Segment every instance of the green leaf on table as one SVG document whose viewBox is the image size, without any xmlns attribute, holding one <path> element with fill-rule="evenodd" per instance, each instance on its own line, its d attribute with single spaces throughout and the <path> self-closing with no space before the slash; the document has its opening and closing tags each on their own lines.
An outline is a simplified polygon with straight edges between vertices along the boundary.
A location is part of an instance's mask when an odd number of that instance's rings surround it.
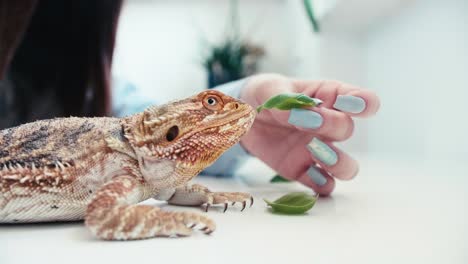
<svg viewBox="0 0 468 264">
<path fill-rule="evenodd" d="M 280 183 L 289 182 L 291 181 L 287 179 L 277 174 L 278 175 L 276 175 L 269 181 L 272 183 Z"/>
<path fill-rule="evenodd" d="M 294 108 L 314 107 L 319 105 L 323 102 L 321 100 L 316 98 L 312 98 L 303 94 L 297 93 L 285 93 L 283 94 L 279 94 L 272 97 L 265 102 L 261 105 L 257 107 L 257 113 L 264 109 L 270 109 L 275 108 L 281 110 L 290 110 Z"/>
<path fill-rule="evenodd" d="M 316 194 L 315 196 L 308 194 L 304 192 L 294 192 L 285 195 L 281 197 L 273 202 L 271 202 L 266 199 L 263 200 L 271 207 L 273 212 L 281 213 L 286 214 L 302 214 L 306 212 L 312 208 L 320 195 Z"/>
</svg>

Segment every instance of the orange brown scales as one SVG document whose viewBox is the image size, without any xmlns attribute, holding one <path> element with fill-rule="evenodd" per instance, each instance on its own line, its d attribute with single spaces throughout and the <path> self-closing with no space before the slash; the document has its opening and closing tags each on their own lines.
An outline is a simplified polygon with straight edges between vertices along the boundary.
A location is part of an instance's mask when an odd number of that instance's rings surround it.
<svg viewBox="0 0 468 264">
<path fill-rule="evenodd" d="M 151 107 L 143 112 L 124 118 L 64 118 L 40 121 L 0 131 L 0 222 L 34 222 L 84 219 L 86 225 L 95 236 L 105 239 L 138 239 L 159 236 L 187 236 L 195 225 L 206 233 L 211 233 L 215 227 L 214 222 L 200 214 L 165 212 L 156 207 L 137 205 L 137 203 L 152 197 L 180 205 L 222 204 L 226 207 L 230 203 L 241 202 L 244 206 L 252 197 L 244 193 L 217 193 L 199 185 L 191 185 L 187 183 L 202 170 L 211 164 L 227 149 L 238 142 L 240 138 L 251 126 L 256 113 L 249 105 L 216 91 L 210 90 L 188 98 L 156 107 Z"/>
</svg>

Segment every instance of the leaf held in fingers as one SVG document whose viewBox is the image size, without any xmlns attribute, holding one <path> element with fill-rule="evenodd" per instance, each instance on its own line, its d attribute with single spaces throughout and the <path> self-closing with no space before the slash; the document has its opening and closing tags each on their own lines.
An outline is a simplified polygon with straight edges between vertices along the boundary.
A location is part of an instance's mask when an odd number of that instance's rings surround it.
<svg viewBox="0 0 468 264">
<path fill-rule="evenodd" d="M 314 107 L 319 105 L 323 102 L 319 99 L 309 97 L 303 94 L 297 93 L 286 93 L 282 94 L 279 94 L 272 97 L 265 102 L 261 105 L 257 107 L 257 113 L 264 109 L 270 109 L 275 108 L 281 110 L 290 110 L 294 108 Z"/>
<path fill-rule="evenodd" d="M 287 179 L 277 174 L 278 175 L 276 175 L 269 181 L 272 183 L 280 183 L 289 182 L 291 181 Z"/>
<path fill-rule="evenodd" d="M 263 200 L 272 208 L 273 212 L 276 212 L 286 214 L 302 214 L 306 212 L 312 208 L 320 195 L 317 194 L 313 196 L 303 192 L 294 192 L 285 195 L 281 197 L 273 202 L 271 202 L 265 199 Z"/>
</svg>

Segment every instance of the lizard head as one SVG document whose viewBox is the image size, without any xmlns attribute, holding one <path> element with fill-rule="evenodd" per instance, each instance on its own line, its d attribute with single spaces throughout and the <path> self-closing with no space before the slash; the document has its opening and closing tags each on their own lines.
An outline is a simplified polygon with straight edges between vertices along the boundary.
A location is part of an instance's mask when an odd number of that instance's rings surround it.
<svg viewBox="0 0 468 264">
<path fill-rule="evenodd" d="M 142 113 L 124 119 L 124 133 L 135 152 L 139 164 L 140 170 L 147 181 L 159 187 L 173 187 L 185 183 L 214 162 L 221 154 L 240 140 L 241 136 L 245 134 L 251 126 L 255 117 L 255 111 L 250 105 L 214 90 L 208 90 L 183 100 L 172 102 L 164 105 L 151 107 L 147 109 Z"/>
</svg>

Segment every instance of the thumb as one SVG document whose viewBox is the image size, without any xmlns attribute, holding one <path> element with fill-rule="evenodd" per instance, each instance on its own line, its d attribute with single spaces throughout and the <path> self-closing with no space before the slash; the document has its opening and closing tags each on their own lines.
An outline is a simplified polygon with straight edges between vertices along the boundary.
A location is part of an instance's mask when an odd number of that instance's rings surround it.
<svg viewBox="0 0 468 264">
<path fill-rule="evenodd" d="M 293 80 L 284 76 L 275 74 L 263 74 L 258 76 L 254 76 L 246 85 L 245 92 L 242 99 L 251 105 L 256 108 L 263 104 L 271 98 L 280 94 L 290 93 L 298 93 L 294 86 Z M 292 127 L 288 121 L 290 117 L 290 111 L 279 110 L 274 108 L 272 109 L 265 109 L 256 117 L 275 124 L 283 126 Z M 319 108 L 309 107 L 305 109 L 313 110 L 314 109 L 318 111 Z M 298 130 L 302 130 L 299 126 Z"/>
<path fill-rule="evenodd" d="M 246 84 L 244 89 L 241 94 L 241 99 L 245 101 L 251 105 L 257 107 L 262 104 L 271 97 L 278 94 L 282 93 L 293 92 L 293 87 L 292 80 L 282 75 L 276 74 L 261 74 L 250 77 Z"/>
</svg>

